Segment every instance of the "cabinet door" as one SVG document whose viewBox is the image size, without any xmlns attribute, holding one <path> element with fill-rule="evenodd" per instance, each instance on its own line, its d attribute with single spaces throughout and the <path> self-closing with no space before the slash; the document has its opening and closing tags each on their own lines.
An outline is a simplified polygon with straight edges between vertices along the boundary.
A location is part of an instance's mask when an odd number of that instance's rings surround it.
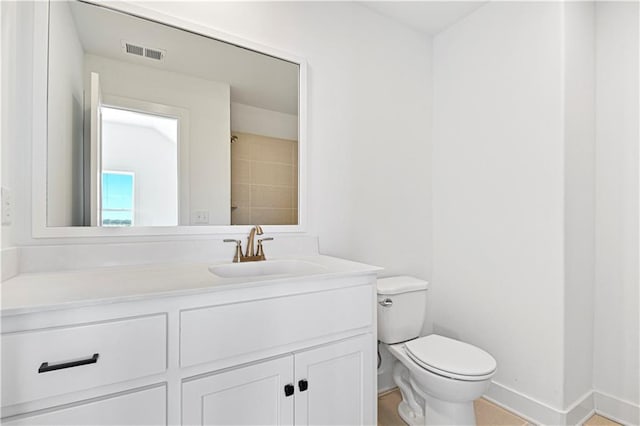
<svg viewBox="0 0 640 426">
<path fill-rule="evenodd" d="M 185 381 L 182 386 L 182 425 L 293 425 L 294 396 L 292 386 L 289 390 L 290 395 L 285 395 L 285 386 L 293 384 L 293 356 L 287 356 L 277 359 Z"/>
<path fill-rule="evenodd" d="M 58 408 L 42 413 L 3 419 L 1 423 L 5 426 L 50 425 L 114 425 L 155 425 L 166 425 L 166 385 L 135 391 L 86 402 L 76 405 L 62 408 Z"/>
<path fill-rule="evenodd" d="M 376 398 L 374 386 L 375 372 L 373 361 L 374 342 L 371 334 L 368 334 L 295 354 L 296 399 L 295 416 L 296 426 L 307 425 L 358 425 L 373 424 L 375 417 L 375 406 Z"/>
</svg>

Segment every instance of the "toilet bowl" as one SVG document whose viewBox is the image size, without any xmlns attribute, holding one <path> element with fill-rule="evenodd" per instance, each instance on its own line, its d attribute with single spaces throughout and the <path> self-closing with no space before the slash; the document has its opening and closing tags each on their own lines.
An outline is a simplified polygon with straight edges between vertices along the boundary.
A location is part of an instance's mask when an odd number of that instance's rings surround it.
<svg viewBox="0 0 640 426">
<path fill-rule="evenodd" d="M 496 368 L 495 360 L 487 353 L 471 345 L 441 336 L 434 334 L 411 341 L 388 346 L 389 351 L 398 362 L 394 367 L 394 381 L 400 389 L 405 403 L 398 411 L 405 422 L 411 425 L 475 425 L 475 417 L 473 409 L 473 401 L 485 393 Z M 448 350 L 459 365 L 454 366 L 447 362 L 445 358 L 437 359 L 426 357 L 428 363 L 411 352 L 409 347 L 413 343 L 425 343 L 422 348 L 427 351 L 434 349 L 436 353 L 441 346 L 449 346 L 439 355 L 445 355 Z M 418 397 L 417 402 L 418 409 L 407 402 L 412 398 L 416 398 L 415 393 Z M 473 365 L 477 368 L 470 373 L 470 369 Z"/>
<path fill-rule="evenodd" d="M 467 343 L 435 334 L 418 338 L 426 308 L 426 293 L 429 283 L 409 277 L 392 277 L 378 280 L 378 339 L 387 346 L 394 359 L 393 378 L 402 395 L 402 400 L 398 407 L 398 413 L 405 422 L 413 426 L 432 425 L 475 425 L 473 401 L 485 393 L 496 370 L 496 361 L 492 356 L 483 350 Z"/>
</svg>

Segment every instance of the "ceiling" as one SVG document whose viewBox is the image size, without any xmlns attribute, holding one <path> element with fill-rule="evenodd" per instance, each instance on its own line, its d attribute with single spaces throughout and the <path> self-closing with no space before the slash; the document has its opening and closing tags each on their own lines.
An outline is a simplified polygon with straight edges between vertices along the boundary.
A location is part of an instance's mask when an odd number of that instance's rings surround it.
<svg viewBox="0 0 640 426">
<path fill-rule="evenodd" d="M 96 6 L 73 1 L 70 5 L 78 37 L 86 54 L 101 56 L 121 61 L 189 75 L 209 80 L 227 83 L 231 86 L 231 101 L 289 114 L 298 115 L 298 65 L 220 41 Z M 167 51 L 163 61 L 158 61 L 125 53 L 122 47 L 123 41 L 146 47 Z"/>
<path fill-rule="evenodd" d="M 488 2 L 483 0 L 473 1 L 458 1 L 452 0 L 450 1 L 364 1 L 362 4 L 383 14 L 418 31 L 429 35 L 433 35 L 443 30 L 471 13 Z"/>
</svg>

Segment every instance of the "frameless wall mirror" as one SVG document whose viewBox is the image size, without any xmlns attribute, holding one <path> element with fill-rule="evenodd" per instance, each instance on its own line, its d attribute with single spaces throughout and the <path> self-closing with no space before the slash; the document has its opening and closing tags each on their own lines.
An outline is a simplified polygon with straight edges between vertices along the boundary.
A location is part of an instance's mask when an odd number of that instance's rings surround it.
<svg viewBox="0 0 640 426">
<path fill-rule="evenodd" d="M 77 1 L 52 1 L 49 5 L 46 178 L 46 227 L 153 227 L 262 224 L 269 225 L 298 225 L 300 64 L 233 44 L 94 4 Z"/>
</svg>

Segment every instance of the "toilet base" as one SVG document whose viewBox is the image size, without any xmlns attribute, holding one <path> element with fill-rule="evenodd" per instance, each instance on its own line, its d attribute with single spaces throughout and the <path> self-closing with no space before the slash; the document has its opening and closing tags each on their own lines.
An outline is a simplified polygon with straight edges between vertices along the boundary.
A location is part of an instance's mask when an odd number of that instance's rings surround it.
<svg viewBox="0 0 640 426">
<path fill-rule="evenodd" d="M 402 400 L 397 409 L 400 416 L 405 422 L 412 426 L 440 426 L 445 425 L 452 426 L 475 425 L 476 422 L 473 401 L 481 396 L 489 386 L 489 379 L 480 381 L 471 381 L 467 382 L 448 378 L 434 374 L 418 366 L 406 354 L 402 344 L 389 346 L 389 351 L 396 359 L 393 370 L 393 378 L 402 395 Z"/>
<path fill-rule="evenodd" d="M 401 401 L 397 408 L 398 413 L 402 420 L 410 426 L 425 426 L 425 421 L 424 416 L 415 416 L 415 413 L 411 410 L 409 406 L 405 401 Z"/>
<path fill-rule="evenodd" d="M 422 424 L 427 426 L 432 425 L 456 425 L 458 426 L 467 425 L 476 426 L 476 421 L 473 402 L 453 402 L 443 401 L 433 397 L 427 396 L 425 403 L 425 413 L 426 421 Z"/>
<path fill-rule="evenodd" d="M 474 426 L 476 422 L 473 403 L 449 403 L 431 398 L 428 398 L 429 402 L 425 403 L 425 410 L 427 418 L 421 415 L 416 415 L 414 411 L 410 409 L 409 404 L 404 401 L 400 402 L 397 408 L 398 413 L 402 420 L 410 426 L 451 425 L 458 425 L 456 426 L 469 425 Z"/>
</svg>

